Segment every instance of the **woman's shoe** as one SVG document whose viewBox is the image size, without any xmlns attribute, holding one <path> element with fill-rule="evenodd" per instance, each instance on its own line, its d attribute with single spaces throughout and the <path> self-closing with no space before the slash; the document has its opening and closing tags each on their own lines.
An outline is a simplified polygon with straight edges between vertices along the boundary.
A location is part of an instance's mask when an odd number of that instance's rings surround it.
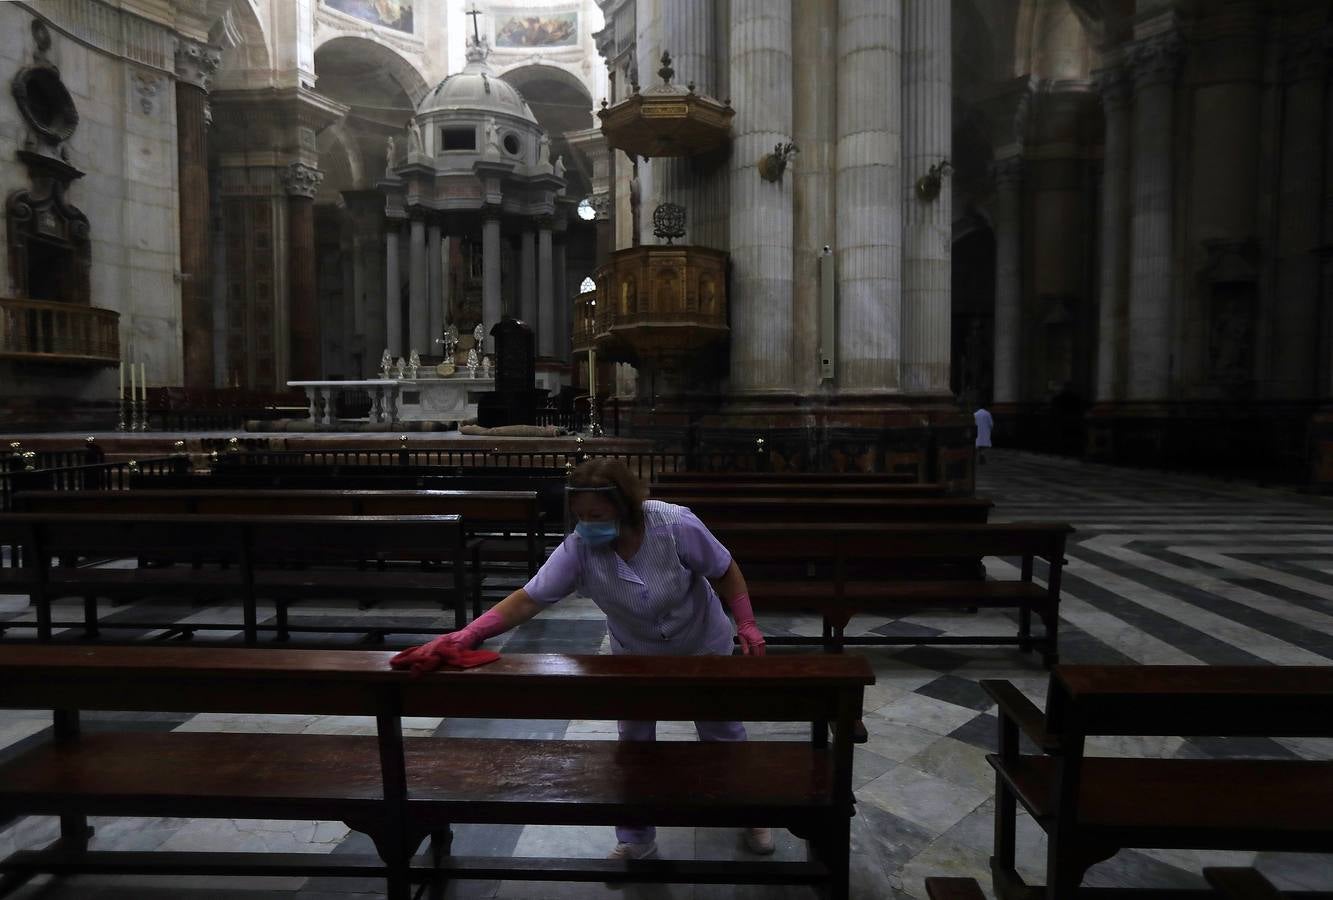
<svg viewBox="0 0 1333 900">
<path fill-rule="evenodd" d="M 657 847 L 654 840 L 647 843 L 633 843 L 621 842 L 608 854 L 607 859 L 630 860 L 640 860 L 655 857 L 657 853 Z"/>
<path fill-rule="evenodd" d="M 769 855 L 774 852 L 775 846 L 771 829 L 764 827 L 753 827 L 744 829 L 743 836 L 743 841 L 747 850 L 758 855 Z"/>
</svg>

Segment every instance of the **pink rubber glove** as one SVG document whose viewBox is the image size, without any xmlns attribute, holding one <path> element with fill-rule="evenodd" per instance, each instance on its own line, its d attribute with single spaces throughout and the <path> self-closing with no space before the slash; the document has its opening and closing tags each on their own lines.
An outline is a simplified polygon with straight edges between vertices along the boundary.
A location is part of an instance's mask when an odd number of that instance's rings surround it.
<svg viewBox="0 0 1333 900">
<path fill-rule="evenodd" d="M 765 643 L 764 638 L 755 621 L 750 599 L 748 593 L 741 593 L 725 601 L 735 621 L 740 644 L 743 655 L 765 656 Z"/>
<path fill-rule="evenodd" d="M 459 660 L 472 658 L 465 655 L 487 638 L 503 633 L 508 628 L 499 614 L 494 610 L 489 610 L 463 629 L 442 635 L 425 644 L 407 649 L 394 656 L 389 663 L 394 668 L 410 668 L 413 673 L 418 675 L 438 668 L 442 665 L 457 664 Z"/>
</svg>

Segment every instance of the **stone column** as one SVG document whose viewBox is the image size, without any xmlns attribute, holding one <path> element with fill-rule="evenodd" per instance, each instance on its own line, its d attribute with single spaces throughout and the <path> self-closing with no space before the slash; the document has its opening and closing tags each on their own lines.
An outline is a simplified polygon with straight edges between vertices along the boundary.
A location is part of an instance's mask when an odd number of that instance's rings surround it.
<svg viewBox="0 0 1333 900">
<path fill-rule="evenodd" d="M 421 343 L 429 329 L 428 286 L 429 275 L 427 254 L 425 221 L 415 216 L 410 223 L 409 254 L 409 330 L 404 349 L 405 356 L 412 350 L 422 351 Z"/>
<path fill-rule="evenodd" d="M 385 270 L 386 274 L 385 295 L 385 324 L 386 346 L 395 360 L 403 354 L 402 313 L 400 297 L 401 283 L 399 252 L 400 242 L 398 224 L 391 220 L 385 232 Z"/>
<path fill-rule="evenodd" d="M 181 288 L 181 314 L 184 386 L 189 387 L 211 387 L 215 384 L 214 361 L 214 328 L 209 279 L 209 247 L 210 197 L 207 144 L 209 119 L 208 90 L 211 77 L 220 62 L 220 50 L 192 41 L 179 38 L 175 51 L 179 201 L 179 220 Z"/>
<path fill-rule="evenodd" d="M 384 275 L 384 195 L 377 190 L 343 191 L 344 203 L 351 217 L 352 228 L 353 284 L 357 315 L 355 326 L 362 339 L 362 366 L 358 376 L 367 376 L 378 371 L 382 352 L 388 346 L 385 325 L 386 304 L 384 300 L 385 280 Z"/>
<path fill-rule="evenodd" d="M 487 333 L 501 318 L 501 273 L 500 268 L 501 246 L 501 222 L 498 209 L 483 210 L 483 322 Z"/>
<path fill-rule="evenodd" d="M 934 0 L 903 0 L 903 71 L 904 132 L 902 317 L 902 390 L 913 394 L 948 395 L 950 390 L 951 305 L 952 178 L 942 177 L 939 197 L 927 202 L 917 197 L 914 183 L 934 165 L 952 157 L 952 101 L 951 4 Z"/>
<path fill-rule="evenodd" d="M 793 225 L 790 175 L 771 183 L 758 174 L 758 161 L 779 143 L 791 142 L 792 124 L 791 3 L 787 0 L 731 0 L 730 81 L 733 91 L 734 121 L 731 159 L 729 228 L 732 266 L 730 381 L 732 392 L 789 391 L 794 385 L 792 304 L 793 300 Z"/>
<path fill-rule="evenodd" d="M 714 0 L 672 0 L 661 5 L 662 29 L 662 48 L 670 53 L 675 74 L 674 82 L 680 84 L 694 83 L 696 91 L 712 96 L 716 85 Z M 685 243 L 718 246 L 715 241 L 710 243 L 710 229 L 715 219 L 716 191 L 702 190 L 694 162 L 688 158 L 664 158 L 653 162 L 655 173 L 660 173 L 660 193 L 663 200 L 680 204 L 687 209 Z"/>
<path fill-rule="evenodd" d="M 1184 55 L 1183 39 L 1173 30 L 1135 43 L 1128 49 L 1135 82 L 1132 247 L 1128 310 L 1128 347 L 1127 399 L 1134 401 L 1167 400 L 1172 384 L 1175 292 L 1173 288 L 1173 142 L 1176 81 Z"/>
<path fill-rule="evenodd" d="M 444 327 L 444 297 L 441 228 L 438 223 L 430 223 L 428 230 L 429 282 L 427 335 L 418 349 L 421 354 L 434 354 L 436 346 L 433 341 L 442 335 Z"/>
<path fill-rule="evenodd" d="M 1100 261 L 1096 397 L 1097 402 L 1110 402 L 1124 398 L 1125 383 L 1128 252 L 1130 239 L 1128 193 L 1131 164 L 1130 102 L 1132 93 L 1132 79 L 1123 67 L 1103 69 L 1096 74 L 1096 83 L 1102 95 L 1105 123 L 1100 238 Z"/>
<path fill-rule="evenodd" d="M 555 357 L 555 318 L 553 282 L 552 222 L 548 216 L 538 220 L 537 249 L 537 351 L 540 357 Z"/>
<path fill-rule="evenodd" d="M 899 388 L 901 278 L 900 273 L 902 176 L 899 162 L 902 124 L 901 85 L 902 0 L 846 0 L 838 5 L 836 192 L 837 241 L 835 249 L 838 289 L 836 365 L 839 390 L 859 392 L 893 390 Z"/>
<path fill-rule="evenodd" d="M 555 240 L 553 250 L 553 274 L 555 319 L 554 354 L 557 358 L 567 362 L 570 358 L 572 333 L 570 325 L 571 317 L 572 293 L 569 285 L 566 260 L 566 234 L 562 231 L 557 231 L 554 236 Z"/>
<path fill-rule="evenodd" d="M 1321 366 L 1329 363 L 1319 355 L 1321 319 L 1320 300 L 1321 260 L 1312 250 L 1320 246 L 1324 215 L 1323 200 L 1313 188 L 1333 174 L 1324 170 L 1324 136 L 1315 124 L 1321 121 L 1325 100 L 1326 42 L 1333 38 L 1333 33 L 1314 32 L 1290 43 L 1285 49 L 1282 70 L 1284 90 L 1278 187 L 1278 218 L 1275 248 L 1277 280 L 1275 302 L 1269 306 L 1267 335 L 1269 344 L 1268 395 L 1278 399 L 1312 399 L 1322 395 L 1316 380 Z M 1257 85 L 1245 85 L 1251 89 L 1258 93 Z"/>
<path fill-rule="evenodd" d="M 289 359 L 288 374 L 292 380 L 313 380 L 321 377 L 321 341 L 317 291 L 313 199 L 324 174 L 317 169 L 300 162 L 292 162 L 283 173 L 283 181 L 288 193 L 288 307 Z"/>
<path fill-rule="evenodd" d="M 529 228 L 524 230 L 521 235 L 519 284 L 519 317 L 535 330 L 537 326 L 536 267 L 536 236 L 534 231 Z"/>
<path fill-rule="evenodd" d="M 820 335 L 820 261 L 824 247 L 838 243 L 835 207 L 835 156 L 838 109 L 828 98 L 837 96 L 838 72 L 827 61 L 836 58 L 839 30 L 838 4 L 819 2 L 793 3 L 793 69 L 799 73 L 794 85 L 793 116 L 793 139 L 801 151 L 798 166 L 791 172 L 793 196 L 794 242 L 793 338 L 795 387 L 799 393 L 810 394 L 819 389 L 822 373 L 819 354 L 823 342 L 836 351 L 837 334 Z"/>
<path fill-rule="evenodd" d="M 992 168 L 995 185 L 993 224 L 996 245 L 994 381 L 993 400 L 994 404 L 1013 404 L 1021 401 L 1022 344 L 1023 318 L 1022 303 L 1022 206 L 1021 197 L 1023 162 L 1020 157 L 1009 157 L 995 162 Z"/>
</svg>

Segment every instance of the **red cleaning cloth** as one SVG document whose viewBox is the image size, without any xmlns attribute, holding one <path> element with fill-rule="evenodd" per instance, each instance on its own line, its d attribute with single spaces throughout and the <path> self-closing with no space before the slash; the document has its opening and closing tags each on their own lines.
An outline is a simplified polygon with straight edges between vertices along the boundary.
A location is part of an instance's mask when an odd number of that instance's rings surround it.
<svg viewBox="0 0 1333 900">
<path fill-rule="evenodd" d="M 446 635 L 420 646 L 407 649 L 397 654 L 391 659 L 390 664 L 394 669 L 410 669 L 414 676 L 446 666 L 458 668 L 473 668 L 493 662 L 500 658 L 500 654 L 492 651 L 465 649 Z"/>
</svg>

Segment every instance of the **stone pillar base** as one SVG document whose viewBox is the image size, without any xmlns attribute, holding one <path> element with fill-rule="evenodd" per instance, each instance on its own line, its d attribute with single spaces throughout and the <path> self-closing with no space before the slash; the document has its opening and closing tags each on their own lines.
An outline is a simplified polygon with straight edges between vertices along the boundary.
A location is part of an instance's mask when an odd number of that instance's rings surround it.
<svg viewBox="0 0 1333 900">
<path fill-rule="evenodd" d="M 1245 401 L 1096 404 L 1084 417 L 1087 435 L 1085 456 L 1098 461 L 1185 470 L 1277 482 L 1323 484 L 1323 490 L 1333 489 L 1333 407 L 1312 402 Z"/>
</svg>

